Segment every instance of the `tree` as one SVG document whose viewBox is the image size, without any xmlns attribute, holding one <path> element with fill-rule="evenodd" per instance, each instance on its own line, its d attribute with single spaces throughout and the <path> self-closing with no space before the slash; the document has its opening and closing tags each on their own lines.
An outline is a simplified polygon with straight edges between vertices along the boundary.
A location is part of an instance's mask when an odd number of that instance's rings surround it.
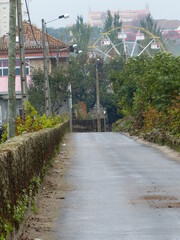
<svg viewBox="0 0 180 240">
<path fill-rule="evenodd" d="M 112 29 L 113 25 L 113 18 L 109 9 L 107 12 L 107 14 L 104 25 L 104 32 L 107 32 Z"/>
<path fill-rule="evenodd" d="M 58 112 L 59 109 L 64 98 L 67 98 L 67 90 L 68 80 L 67 76 L 62 68 L 55 68 L 49 76 L 50 89 L 51 97 L 51 105 L 53 112 Z M 44 92 L 44 75 L 43 70 L 39 69 L 34 72 L 34 73 L 32 77 L 32 81 L 30 82 L 28 94 L 30 103 L 35 107 L 39 114 L 43 114 L 45 113 Z"/>
<path fill-rule="evenodd" d="M 156 36 L 162 37 L 161 30 L 157 25 L 157 21 L 154 20 L 151 14 L 148 15 L 144 18 L 146 19 L 143 19 L 140 21 L 141 27 L 147 30 L 152 33 Z"/>
<path fill-rule="evenodd" d="M 122 113 L 130 114 L 136 117 L 141 113 L 147 110 L 150 105 L 159 111 L 166 113 L 169 106 L 171 106 L 174 100 L 176 99 L 180 92 L 180 69 L 179 71 L 180 58 L 164 53 L 160 53 L 153 58 L 149 57 L 141 56 L 134 59 L 129 59 L 124 68 L 122 72 L 118 73 L 113 73 L 111 76 L 113 83 L 114 90 L 119 100 L 119 108 Z"/>
<path fill-rule="evenodd" d="M 77 16 L 76 24 L 72 26 L 72 41 L 78 45 L 78 48 L 84 51 L 87 51 L 88 49 L 88 44 L 92 33 L 92 29 L 89 25 L 85 24 L 82 16 Z"/>
<path fill-rule="evenodd" d="M 164 39 L 163 40 L 161 30 L 158 26 L 158 22 L 154 20 L 152 16 L 150 15 L 152 14 L 150 14 L 146 16 L 144 20 L 143 18 L 140 22 L 141 27 L 147 30 L 155 35 L 155 36 L 160 38 L 162 43 L 163 43 L 163 44 L 166 49 L 166 45 Z M 144 45 L 145 47 L 148 43 L 146 39 L 145 38 Z M 150 50 L 151 55 L 153 55 L 153 51 Z M 145 32 L 145 34 L 147 38 L 147 34 Z"/>
<path fill-rule="evenodd" d="M 103 30 L 105 33 L 108 32 L 108 37 L 113 43 L 116 47 L 116 48 L 121 54 L 123 51 L 123 46 L 121 45 L 122 41 L 123 40 L 118 39 L 118 32 L 122 31 L 121 30 L 122 22 L 120 21 L 120 17 L 119 13 L 114 14 L 114 16 L 112 16 L 110 11 L 108 9 L 107 14 L 107 16 L 104 24 L 104 28 Z M 108 53 L 114 57 L 115 55 L 115 50 L 114 48 Z M 119 29 L 116 29 L 117 28 Z M 112 30 L 114 31 L 111 31 Z"/>
<path fill-rule="evenodd" d="M 44 74 L 42 70 L 40 69 L 34 71 L 31 81 L 29 85 L 28 92 L 29 101 L 32 105 L 38 112 L 39 114 L 43 114 L 45 113 L 45 109 L 44 92 Z"/>
</svg>

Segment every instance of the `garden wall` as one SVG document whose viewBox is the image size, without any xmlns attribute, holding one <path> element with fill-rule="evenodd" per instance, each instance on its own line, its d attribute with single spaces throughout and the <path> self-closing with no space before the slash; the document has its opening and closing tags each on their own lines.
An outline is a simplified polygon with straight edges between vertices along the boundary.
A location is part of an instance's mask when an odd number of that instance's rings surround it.
<svg viewBox="0 0 180 240">
<path fill-rule="evenodd" d="M 24 193 L 24 192 L 29 193 L 29 187 L 32 182 L 32 179 L 38 178 L 42 173 L 43 168 L 47 165 L 50 161 L 55 151 L 69 127 L 69 123 L 68 121 L 62 124 L 50 129 L 40 130 L 42 131 L 22 135 L 11 139 L 6 142 L 0 146 L 0 238 L 3 231 L 3 225 L 4 225 L 10 222 L 13 227 L 14 223 L 14 208 L 18 203 L 19 200 Z"/>
</svg>

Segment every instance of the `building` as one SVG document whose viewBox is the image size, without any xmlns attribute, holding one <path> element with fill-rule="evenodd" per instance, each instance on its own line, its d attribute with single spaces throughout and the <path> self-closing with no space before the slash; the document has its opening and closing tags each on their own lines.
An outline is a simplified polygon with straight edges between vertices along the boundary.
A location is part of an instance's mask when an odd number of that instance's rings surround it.
<svg viewBox="0 0 180 240">
<path fill-rule="evenodd" d="M 9 31 L 9 0 L 0 0 L 0 37 L 8 33 Z"/>
<path fill-rule="evenodd" d="M 149 9 L 145 9 L 143 10 L 125 10 L 111 11 L 112 16 L 114 16 L 114 14 L 118 14 L 119 12 L 120 18 L 120 19 L 123 23 L 127 23 L 134 22 L 142 18 L 143 18 L 149 14 L 151 14 L 150 13 Z M 96 26 L 102 28 L 103 28 L 105 20 L 106 20 L 107 12 L 108 11 L 89 11 L 88 18 L 88 22 L 90 26 Z"/>
<path fill-rule="evenodd" d="M 23 29 L 25 45 L 25 54 L 26 66 L 27 82 L 31 81 L 31 77 L 34 70 L 39 68 L 43 68 L 43 59 L 42 36 L 42 31 L 35 26 L 31 26 L 29 22 L 23 21 Z M 7 119 L 8 94 L 8 35 L 5 35 L 0 38 L 0 124 L 3 124 Z M 65 64 L 67 62 L 69 51 L 69 46 L 62 42 L 47 34 L 45 35 L 46 41 L 47 46 L 48 44 L 49 52 L 49 72 L 51 72 L 52 68 L 57 65 L 57 52 L 60 51 L 59 60 L 60 62 Z M 18 115 L 21 107 L 21 92 L 20 71 L 19 48 L 18 38 L 16 37 L 17 41 L 16 48 L 16 88 L 15 86 L 16 94 L 16 112 Z M 18 28 L 16 34 L 18 36 Z"/>
</svg>

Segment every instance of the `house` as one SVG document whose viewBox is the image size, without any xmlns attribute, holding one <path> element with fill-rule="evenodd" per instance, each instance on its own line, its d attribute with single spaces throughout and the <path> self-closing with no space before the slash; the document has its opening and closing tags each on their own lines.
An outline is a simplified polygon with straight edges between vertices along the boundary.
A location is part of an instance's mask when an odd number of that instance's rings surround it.
<svg viewBox="0 0 180 240">
<path fill-rule="evenodd" d="M 31 77 L 34 70 L 39 68 L 43 68 L 43 59 L 42 36 L 42 32 L 40 29 L 26 21 L 23 21 L 23 28 L 25 48 L 26 71 L 27 77 L 27 82 L 31 81 Z M 8 92 L 8 35 L 4 35 L 4 36 L 0 38 L 0 124 L 3 124 L 7 120 Z M 46 33 L 45 36 L 45 40 L 49 50 L 49 72 L 51 72 L 52 68 L 57 65 L 57 55 L 60 62 L 66 64 L 68 57 L 69 49 L 68 45 L 59 40 L 58 40 Z M 21 108 L 21 97 L 20 66 L 19 53 L 18 32 L 17 28 L 16 39 L 17 40 L 16 47 L 16 85 L 15 89 L 16 93 L 16 113 L 18 114 Z M 61 54 L 57 54 L 60 50 Z"/>
</svg>

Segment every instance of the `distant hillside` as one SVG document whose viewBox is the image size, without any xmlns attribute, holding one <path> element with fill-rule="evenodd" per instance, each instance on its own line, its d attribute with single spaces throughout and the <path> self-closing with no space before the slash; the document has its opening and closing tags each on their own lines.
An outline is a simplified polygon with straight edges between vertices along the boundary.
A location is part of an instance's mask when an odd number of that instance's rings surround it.
<svg viewBox="0 0 180 240">
<path fill-rule="evenodd" d="M 180 25 L 180 20 L 174 20 L 160 19 L 161 20 L 157 20 L 159 28 L 162 29 L 177 29 Z"/>
</svg>

